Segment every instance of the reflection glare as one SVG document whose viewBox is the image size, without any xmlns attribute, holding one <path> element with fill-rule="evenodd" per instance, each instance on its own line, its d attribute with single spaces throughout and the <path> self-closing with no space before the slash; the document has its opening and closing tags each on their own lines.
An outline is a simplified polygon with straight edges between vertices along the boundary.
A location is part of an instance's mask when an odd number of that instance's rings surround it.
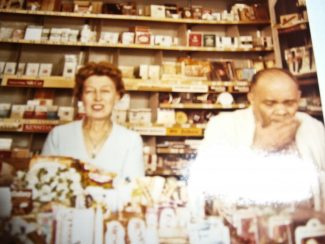
<svg viewBox="0 0 325 244">
<path fill-rule="evenodd" d="M 286 204 L 308 200 L 313 196 L 312 192 L 317 190 L 317 172 L 312 162 L 301 160 L 297 154 L 272 153 L 267 155 L 254 152 L 251 150 L 238 150 L 234 151 L 223 146 L 222 150 L 209 150 L 201 151 L 190 169 L 189 186 L 189 191 L 192 197 L 202 194 L 219 198 L 226 202 L 232 203 L 251 204 Z"/>
</svg>

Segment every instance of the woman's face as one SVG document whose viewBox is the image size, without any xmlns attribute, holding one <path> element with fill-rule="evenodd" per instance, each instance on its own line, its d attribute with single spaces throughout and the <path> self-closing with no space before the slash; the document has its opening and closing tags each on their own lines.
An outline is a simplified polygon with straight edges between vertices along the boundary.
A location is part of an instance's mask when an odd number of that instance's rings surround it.
<svg viewBox="0 0 325 244">
<path fill-rule="evenodd" d="M 120 98 L 120 96 L 116 90 L 115 84 L 113 82 L 109 77 L 105 76 L 100 76 L 95 75 L 88 77 L 84 83 L 82 95 L 82 99 L 85 109 L 86 116 L 89 118 L 98 120 L 103 119 L 109 119 L 111 116 L 113 108 L 116 103 Z"/>
</svg>

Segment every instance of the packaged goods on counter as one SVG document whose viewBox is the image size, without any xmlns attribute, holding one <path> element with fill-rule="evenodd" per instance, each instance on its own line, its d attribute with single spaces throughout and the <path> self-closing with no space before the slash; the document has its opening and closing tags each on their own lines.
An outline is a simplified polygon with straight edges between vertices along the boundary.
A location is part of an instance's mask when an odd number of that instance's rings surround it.
<svg viewBox="0 0 325 244">
<path fill-rule="evenodd" d="M 116 240 L 120 243 L 223 243 L 227 244 L 252 242 L 257 243 L 304 243 L 311 240 L 317 243 L 323 243 L 325 236 L 324 221 L 324 215 L 311 209 L 303 208 L 290 204 L 258 205 L 226 204 L 216 196 L 201 195 L 188 185 L 190 179 L 185 180 L 178 180 L 172 177 L 166 178 L 158 176 L 137 178 L 130 182 L 120 179 L 118 175 L 103 170 L 87 163 L 65 157 L 46 157 L 38 156 L 32 158 L 27 171 L 17 171 L 14 182 L 10 188 L 0 188 L 1 204 L 1 216 L 8 217 L 1 220 L 0 238 L 6 237 L 6 240 L 39 243 L 68 243 L 72 240 L 81 243 L 111 243 Z M 176 167 L 169 161 L 170 167 Z"/>
</svg>

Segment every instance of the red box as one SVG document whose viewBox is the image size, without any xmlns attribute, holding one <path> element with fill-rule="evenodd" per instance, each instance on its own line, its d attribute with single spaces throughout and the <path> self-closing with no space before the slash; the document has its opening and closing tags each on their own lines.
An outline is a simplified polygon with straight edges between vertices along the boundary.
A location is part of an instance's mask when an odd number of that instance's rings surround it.
<svg viewBox="0 0 325 244">
<path fill-rule="evenodd" d="M 202 46 L 202 34 L 200 33 L 190 33 L 188 36 L 188 44 L 189 46 L 200 47 Z"/>
</svg>

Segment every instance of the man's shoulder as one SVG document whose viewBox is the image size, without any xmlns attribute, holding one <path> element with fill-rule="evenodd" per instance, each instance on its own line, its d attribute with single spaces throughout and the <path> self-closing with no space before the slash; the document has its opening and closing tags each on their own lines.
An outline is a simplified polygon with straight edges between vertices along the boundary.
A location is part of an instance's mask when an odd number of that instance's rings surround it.
<svg viewBox="0 0 325 244">
<path fill-rule="evenodd" d="M 324 124 L 320 121 L 316 119 L 310 115 L 304 112 L 297 112 L 296 116 L 299 121 L 300 121 L 301 125 L 302 126 L 315 129 L 318 128 L 324 129 Z"/>
</svg>

